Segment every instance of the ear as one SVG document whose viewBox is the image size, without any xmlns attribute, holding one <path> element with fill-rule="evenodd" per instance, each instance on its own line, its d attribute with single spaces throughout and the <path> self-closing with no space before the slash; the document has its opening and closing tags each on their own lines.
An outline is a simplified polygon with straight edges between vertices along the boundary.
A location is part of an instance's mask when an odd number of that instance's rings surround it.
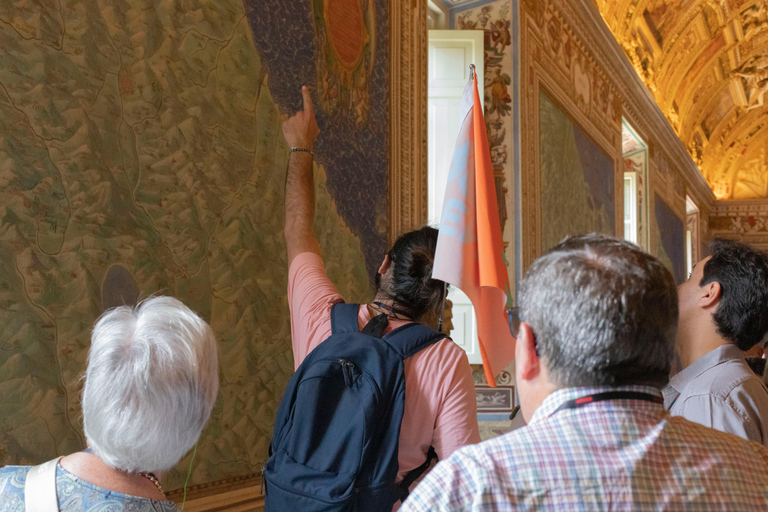
<svg viewBox="0 0 768 512">
<path fill-rule="evenodd" d="M 705 309 L 717 305 L 722 296 L 722 289 L 720 283 L 713 281 L 701 287 L 702 294 L 700 296 L 698 303 L 699 307 Z"/>
<path fill-rule="evenodd" d="M 515 349 L 515 368 L 517 378 L 527 381 L 533 380 L 541 374 L 540 358 L 536 353 L 535 336 L 530 326 L 526 322 L 521 322 Z"/>
<path fill-rule="evenodd" d="M 380 266 L 378 270 L 378 273 L 384 275 L 391 265 L 391 260 L 389 254 L 386 254 L 383 261 Z"/>
</svg>

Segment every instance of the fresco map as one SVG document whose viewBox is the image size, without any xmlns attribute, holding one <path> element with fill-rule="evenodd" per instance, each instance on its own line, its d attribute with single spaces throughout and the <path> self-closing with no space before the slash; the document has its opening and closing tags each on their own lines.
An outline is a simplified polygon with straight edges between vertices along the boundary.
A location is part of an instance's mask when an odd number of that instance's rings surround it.
<svg viewBox="0 0 768 512">
<path fill-rule="evenodd" d="M 654 212 L 656 223 L 656 238 L 655 243 L 657 256 L 673 274 L 675 280 L 678 285 L 685 281 L 686 277 L 685 242 L 685 228 L 683 222 L 659 195 L 654 195 Z"/>
<path fill-rule="evenodd" d="M 541 213 L 542 251 L 548 250 L 568 234 L 596 232 L 615 234 L 615 196 L 614 161 L 576 125 L 542 92 L 540 98 Z"/>
<path fill-rule="evenodd" d="M 0 2 L 0 406 L 0 464 L 32 464 L 84 448 L 79 398 L 91 327 L 106 307 L 158 293 L 177 296 L 211 323 L 219 341 L 221 391 L 210 422 L 200 441 L 190 485 L 257 473 L 266 458 L 274 414 L 293 365 L 286 294 L 287 272 L 282 221 L 287 148 L 281 133 L 281 115 L 296 109 L 302 82 L 312 86 L 324 135 L 316 147 L 317 231 L 332 280 L 349 300 L 363 300 L 370 292 L 371 271 L 386 245 L 386 3 L 331 1 L 335 11 L 325 13 L 323 3 L 258 1 L 260 12 L 238 0 L 197 1 L 87 0 L 68 2 L 41 0 L 32 7 L 26 2 Z M 334 13 L 348 4 L 358 8 L 350 22 L 360 23 L 357 41 L 333 41 Z M 166 489 L 180 488 L 190 461 L 190 453 L 162 481 Z M 360 127 L 360 139 L 348 139 L 351 128 Z M 342 52 L 343 62 L 334 61 L 337 50 Z M 281 43 L 268 48 L 267 39 Z"/>
</svg>

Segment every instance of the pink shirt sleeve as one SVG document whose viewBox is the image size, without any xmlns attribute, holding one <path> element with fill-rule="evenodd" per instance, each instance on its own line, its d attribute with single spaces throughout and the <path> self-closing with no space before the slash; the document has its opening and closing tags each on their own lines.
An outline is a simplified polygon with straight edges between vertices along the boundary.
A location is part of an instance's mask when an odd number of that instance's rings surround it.
<svg viewBox="0 0 768 512">
<path fill-rule="evenodd" d="M 290 266 L 288 284 L 288 297 L 291 321 L 292 342 L 295 370 L 308 354 L 331 334 L 330 311 L 333 305 L 344 301 L 336 288 L 327 276 L 322 259 L 319 255 L 309 252 L 296 255 Z"/>
<path fill-rule="evenodd" d="M 438 411 L 433 437 L 433 445 L 440 460 L 445 460 L 458 448 L 471 444 L 475 444 L 481 441 L 478 424 L 475 389 L 470 366 L 465 352 L 459 348 L 460 353 L 458 361 L 452 367 L 446 379 L 449 383 L 444 399 Z M 445 342 L 453 344 L 451 340 Z"/>
</svg>

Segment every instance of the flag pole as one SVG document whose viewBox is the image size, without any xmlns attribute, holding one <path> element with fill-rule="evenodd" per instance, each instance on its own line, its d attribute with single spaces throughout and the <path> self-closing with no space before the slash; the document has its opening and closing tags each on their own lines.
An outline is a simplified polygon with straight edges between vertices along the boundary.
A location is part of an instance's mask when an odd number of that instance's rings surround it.
<svg viewBox="0 0 768 512">
<path fill-rule="evenodd" d="M 445 307 L 445 303 L 447 296 L 447 289 L 448 283 L 444 281 L 444 286 L 441 310 L 438 325 L 438 332 L 442 332 L 443 322 Z"/>
</svg>

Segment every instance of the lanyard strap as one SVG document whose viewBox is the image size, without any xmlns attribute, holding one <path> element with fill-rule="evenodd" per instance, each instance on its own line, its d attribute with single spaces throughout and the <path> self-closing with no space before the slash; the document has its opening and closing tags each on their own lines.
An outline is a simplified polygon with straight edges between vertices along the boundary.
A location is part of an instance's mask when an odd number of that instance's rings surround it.
<svg viewBox="0 0 768 512">
<path fill-rule="evenodd" d="M 627 391 L 610 391 L 586 396 L 564 402 L 551 414 L 554 414 L 565 409 L 576 409 L 592 403 L 603 401 L 627 399 L 634 400 L 641 400 L 661 404 L 663 404 L 663 398 L 653 394 L 641 392 Z"/>
</svg>

